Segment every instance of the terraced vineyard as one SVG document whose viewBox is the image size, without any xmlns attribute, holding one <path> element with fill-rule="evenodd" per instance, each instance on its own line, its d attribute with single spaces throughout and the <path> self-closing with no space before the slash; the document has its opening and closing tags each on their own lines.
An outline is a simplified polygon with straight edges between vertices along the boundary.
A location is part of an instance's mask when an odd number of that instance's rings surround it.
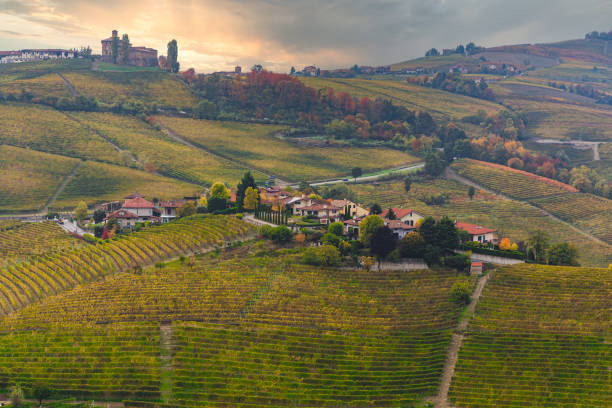
<svg viewBox="0 0 612 408">
<path fill-rule="evenodd" d="M 230 157 L 237 162 L 274 174 L 290 181 L 313 180 L 349 175 L 353 167 L 358 166 L 366 172 L 417 162 L 418 158 L 396 150 L 385 148 L 330 147 L 326 148 L 318 147 L 306 148 L 275 137 L 274 133 L 282 129 L 278 126 L 247 124 L 189 119 L 172 117 L 156 116 L 155 120 L 190 142 L 200 146 L 224 157 Z"/>
<path fill-rule="evenodd" d="M 603 407 L 612 405 L 612 378 L 609 371 L 612 366 L 612 307 L 610 301 L 612 297 L 612 271 L 603 269 L 552 267 L 537 265 L 520 265 L 497 270 L 487 284 L 460 351 L 451 388 L 450 397 L 456 406 L 465 407 L 535 406 L 558 407 Z"/>
<path fill-rule="evenodd" d="M 174 141 L 142 120 L 132 117 L 107 113 L 74 113 L 70 115 L 85 125 L 93 129 L 123 149 L 131 152 L 137 157 L 139 162 L 147 168 L 155 168 L 160 174 L 198 184 L 211 184 L 217 181 L 225 181 L 234 186 L 238 183 L 247 168 L 195 148 Z M 254 171 L 254 177 L 259 180 L 265 180 L 265 175 Z"/>
<path fill-rule="evenodd" d="M 50 221 L 40 223 L 13 222 L 5 223 L 0 223 L 0 259 L 28 257 L 34 255 L 40 255 L 55 251 L 81 246 L 81 242 L 68 234 L 56 224 Z"/>
<path fill-rule="evenodd" d="M 534 204 L 567 221 L 578 226 L 578 227 L 607 242 L 612 244 L 612 201 L 595 195 L 577 193 L 548 198 L 533 200 Z"/>
<path fill-rule="evenodd" d="M 412 209 L 422 214 L 437 217 L 448 216 L 452 219 L 484 226 L 496 229 L 500 236 L 509 238 L 513 241 L 526 241 L 531 233 L 538 229 L 549 232 L 552 242 L 571 242 L 579 249 L 579 262 L 584 266 L 607 267 L 612 261 L 612 245 L 598 243 L 588 239 L 568 226 L 545 215 L 537 208 L 528 204 L 512 200 L 505 200 L 495 195 L 477 190 L 473 200 L 468 199 L 468 187 L 454 181 L 437 179 L 429 182 L 413 183 L 409 192 L 405 192 L 403 182 L 399 181 L 378 182 L 376 186 L 365 184 L 349 184 L 349 188 L 356 194 L 358 201 L 366 203 L 378 202 L 382 207 L 397 206 Z M 440 205 L 428 205 L 422 200 L 423 196 L 443 194 L 449 194 L 446 204 Z"/>
<path fill-rule="evenodd" d="M 27 386 L 38 383 L 43 383 L 62 395 L 76 397 L 82 399 L 159 398 L 160 370 L 159 324 L 143 323 L 96 325 L 79 325 L 65 324 L 61 326 L 39 326 L 32 330 L 0 332 L 0 388 L 7 389 L 10 384 L 18 383 Z"/>
<path fill-rule="evenodd" d="M 134 192 L 138 192 L 148 197 L 156 197 L 162 200 L 186 196 L 202 190 L 201 186 L 129 168 L 102 163 L 87 161 L 77 171 L 50 208 L 57 210 L 61 210 L 74 208 L 79 201 L 84 201 L 89 205 L 106 201 L 120 199 Z"/>
<path fill-rule="evenodd" d="M 62 156 L 54 155 L 0 144 L 0 212 L 38 211 L 51 197 L 62 181 L 78 164 L 79 160 Z"/>
<path fill-rule="evenodd" d="M 198 98 L 192 94 L 188 87 L 171 75 L 163 72 L 94 72 L 76 71 L 64 73 L 65 76 L 80 94 L 96 98 L 98 101 L 109 104 L 125 102 L 131 100 L 139 100 L 146 104 L 155 103 L 160 107 L 181 108 L 191 108 L 198 102 Z"/>
<path fill-rule="evenodd" d="M 0 104 L 0 144 L 4 144 L 33 149 L 39 151 L 80 158 L 96 160 L 119 164 L 123 163 L 121 156 L 112 145 L 97 135 L 89 131 L 70 119 L 62 113 L 51 108 L 38 105 L 12 104 Z"/>
<path fill-rule="evenodd" d="M 78 390 L 59 382 L 57 388 L 67 394 L 76 395 L 99 392 L 111 397 L 138 401 L 130 406 L 152 406 L 160 400 L 177 407 L 224 406 L 399 406 L 436 393 L 451 333 L 461 310 L 450 298 L 450 288 L 458 278 L 455 273 L 443 271 L 393 272 L 378 273 L 355 270 L 329 270 L 284 263 L 282 257 L 244 257 L 239 249 L 236 257 L 219 263 L 216 257 L 205 256 L 191 266 L 174 262 L 161 269 L 145 270 L 143 274 L 123 273 L 44 300 L 0 320 L 0 329 L 30 336 L 0 338 L 0 352 L 20 341 L 38 362 L 30 371 L 20 361 L 4 370 L 4 384 L 18 377 L 27 386 L 43 368 L 56 367 L 55 348 L 50 348 L 45 355 L 38 345 L 41 337 L 72 346 L 62 350 L 67 361 L 78 361 L 77 367 L 86 375 L 93 354 L 107 357 L 99 363 L 103 373 L 116 372 L 117 380 L 99 388 L 92 378 L 83 382 Z M 106 343 L 89 342 L 89 333 L 72 342 L 76 331 L 98 330 L 100 338 L 105 338 L 103 331 L 139 325 L 132 338 L 123 340 L 125 347 L 133 347 L 134 379 L 125 385 L 125 371 L 109 368 L 116 365 L 115 354 L 108 355 Z M 108 336 L 114 352 L 132 356 L 113 339 L 125 335 L 122 328 L 118 334 Z M 67 371 L 65 381 L 70 384 L 78 376 L 60 364 L 56 372 Z M 53 384 L 55 374 L 40 374 L 41 379 L 50 377 Z M 60 335 L 54 328 L 60 326 L 69 328 Z M 120 393 L 121 385 L 126 387 L 127 393 Z M 147 336 L 144 344 L 140 339 L 140 334 Z M 161 359 L 170 352 L 171 360 Z M 138 242 L 152 241 L 148 236 Z"/>
<path fill-rule="evenodd" d="M 483 186 L 495 191 L 514 198 L 526 200 L 567 193 L 568 192 L 577 192 L 577 190 L 573 187 L 554 180 L 538 176 L 534 174 L 491 163 L 468 159 L 464 159 L 453 163 L 452 168 L 459 174 Z"/>
<path fill-rule="evenodd" d="M 22 263 L 11 263 L 0 269 L 0 312 L 4 314 L 10 313 L 47 297 L 78 285 L 97 280 L 109 274 L 137 266 L 143 266 L 187 252 L 196 250 L 215 244 L 220 240 L 229 239 L 250 233 L 253 228 L 233 217 L 215 216 L 193 216 L 165 225 L 148 229 L 98 245 L 64 251 L 58 254 L 45 256 Z"/>
</svg>

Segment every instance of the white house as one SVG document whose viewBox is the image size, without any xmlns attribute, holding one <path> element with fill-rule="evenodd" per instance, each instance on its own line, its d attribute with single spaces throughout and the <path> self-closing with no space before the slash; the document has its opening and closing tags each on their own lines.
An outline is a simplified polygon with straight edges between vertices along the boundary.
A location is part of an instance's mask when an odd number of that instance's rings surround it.
<svg viewBox="0 0 612 408">
<path fill-rule="evenodd" d="M 384 220 L 385 225 L 396 235 L 398 239 L 401 239 L 409 233 L 416 231 L 416 227 L 407 224 L 399 220 Z"/>
<path fill-rule="evenodd" d="M 400 221 L 412 227 L 416 226 L 417 220 L 424 218 L 424 216 L 410 209 L 400 208 L 391 208 L 391 209 L 395 215 L 395 219 Z M 389 210 L 383 211 L 380 215 L 383 219 L 387 219 Z"/>
<path fill-rule="evenodd" d="M 341 212 L 343 215 L 347 213 L 349 217 L 361 217 L 365 216 L 369 214 L 369 212 L 366 208 L 362 207 L 355 203 L 346 199 L 341 200 L 332 200 L 331 203 L 334 206 L 342 208 Z"/>
<path fill-rule="evenodd" d="M 469 240 L 471 241 L 483 243 L 490 242 L 494 243 L 497 242 L 496 230 L 472 224 L 460 222 L 456 222 L 456 227 L 459 229 L 467 232 L 469 236 Z"/>
<path fill-rule="evenodd" d="M 159 203 L 159 209 L 162 223 L 165 223 L 174 219 L 177 217 L 177 208 L 182 207 L 183 203 L 179 201 L 167 201 Z"/>
</svg>

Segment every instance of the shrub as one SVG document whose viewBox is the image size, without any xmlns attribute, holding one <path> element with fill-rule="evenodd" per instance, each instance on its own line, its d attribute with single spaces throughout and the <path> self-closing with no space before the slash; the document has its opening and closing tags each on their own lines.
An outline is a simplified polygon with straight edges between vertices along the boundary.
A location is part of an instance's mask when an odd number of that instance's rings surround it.
<svg viewBox="0 0 612 408">
<path fill-rule="evenodd" d="M 470 284 L 468 280 L 462 280 L 454 283 L 451 289 L 451 300 L 458 304 L 467 305 L 471 300 L 471 289 Z"/>
<path fill-rule="evenodd" d="M 341 222 L 335 222 L 328 225 L 328 232 L 335 235 L 339 237 L 343 235 L 344 231 L 344 224 Z"/>
<path fill-rule="evenodd" d="M 324 244 L 331 245 L 338 247 L 339 244 L 341 240 L 341 238 L 335 234 L 330 232 L 325 233 L 320 241 Z"/>
<path fill-rule="evenodd" d="M 319 247 L 311 247 L 307 249 L 304 252 L 302 259 L 304 263 L 317 266 L 333 266 L 337 265 L 340 261 L 340 254 L 339 250 L 335 247 L 331 245 L 326 245 Z"/>
<path fill-rule="evenodd" d="M 425 249 L 425 242 L 422 236 L 417 232 L 413 232 L 406 235 L 398 244 L 398 248 L 402 257 L 409 258 L 418 258 L 422 257 Z"/>
<path fill-rule="evenodd" d="M 444 259 L 444 265 L 448 267 L 456 269 L 459 272 L 464 272 L 468 269 L 471 264 L 471 260 L 469 256 L 461 254 L 455 254 L 457 255 L 446 256 Z"/>
<path fill-rule="evenodd" d="M 276 227 L 272 227 L 268 225 L 264 225 L 259 228 L 259 232 L 262 237 L 269 239 L 275 242 L 275 243 L 282 244 L 290 242 L 293 238 L 293 235 L 291 231 L 288 227 L 282 225 Z"/>
</svg>

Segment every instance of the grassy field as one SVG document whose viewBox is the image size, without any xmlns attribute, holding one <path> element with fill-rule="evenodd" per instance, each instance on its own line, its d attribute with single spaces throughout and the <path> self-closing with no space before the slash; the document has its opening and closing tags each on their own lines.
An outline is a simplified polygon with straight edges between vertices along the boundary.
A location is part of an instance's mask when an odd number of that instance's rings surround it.
<svg viewBox="0 0 612 408">
<path fill-rule="evenodd" d="M 77 172 L 52 205 L 52 209 L 61 210 L 75 208 L 79 201 L 84 201 L 90 206 L 94 204 L 106 201 L 119 200 L 128 195 L 137 192 L 151 199 L 155 197 L 161 200 L 179 198 L 203 190 L 200 186 L 129 168 L 97 162 L 87 161 Z"/>
<path fill-rule="evenodd" d="M 4 145 L 0 145 L 0 213 L 31 211 L 38 211 L 51 197 L 62 181 L 78 164 L 80 160 Z"/>
<path fill-rule="evenodd" d="M 4 77 L 0 76 L 0 93 L 5 95 L 12 94 L 18 97 L 24 92 L 28 93 L 34 97 L 44 97 L 49 96 L 59 98 L 65 97 L 68 98 L 72 96 L 71 92 L 68 89 L 61 78 L 55 73 L 50 73 L 33 78 L 6 80 L 8 81 L 3 81 Z"/>
<path fill-rule="evenodd" d="M 36 357 L 36 364 L 28 370 L 21 354 L 3 372 L 3 385 L 18 377 L 26 387 L 36 375 L 46 379 L 65 395 L 100 392 L 116 398 L 169 401 L 172 406 L 352 406 L 402 406 L 436 393 L 452 330 L 462 309 L 450 300 L 450 289 L 454 282 L 465 279 L 452 272 L 434 271 L 369 273 L 358 270 L 330 270 L 283 263 L 283 256 L 261 257 L 246 256 L 242 247 L 235 254 L 224 254 L 230 259 L 220 261 L 215 256 L 204 255 L 192 267 L 174 261 L 162 269 L 146 270 L 144 274 L 123 273 L 57 296 L 53 296 L 0 320 L 0 330 L 25 334 L 0 336 L 0 353 L 19 342 Z M 120 386 L 125 380 L 125 371 L 115 369 L 117 380 L 111 384 L 98 384 L 93 381 L 104 381 L 107 373 L 129 346 L 133 346 L 134 378 L 127 393 L 120 392 Z M 40 339 L 49 337 L 64 347 L 47 349 L 43 355 Z M 133 337 L 117 345 L 113 338 L 126 335 L 122 327 L 135 327 Z M 77 362 L 78 370 L 70 371 L 55 358 L 61 352 L 66 360 Z M 90 377 L 88 367 L 96 361 L 105 375 Z M 77 391 L 67 386 L 78 381 L 81 374 L 89 377 Z M 97 326 L 99 340 L 92 343 L 86 331 Z M 57 380 L 57 372 L 64 373 L 64 383 Z M 55 328 L 61 326 L 68 328 L 60 335 Z M 147 340 L 138 340 L 144 330 L 145 326 Z M 100 348 L 108 342 L 115 348 Z M 160 234 L 153 245 L 164 240 Z M 104 335 L 115 328 L 117 334 Z M 162 371 L 150 373 L 153 366 Z"/>
<path fill-rule="evenodd" d="M 136 156 L 141 166 L 148 169 L 154 169 L 159 173 L 166 176 L 202 185 L 210 185 L 217 181 L 225 181 L 236 187 L 241 177 L 248 169 L 201 150 L 176 142 L 163 133 L 138 118 L 108 113 L 72 113 L 71 117 L 75 118 L 82 124 L 93 129 L 123 149 L 129 151 Z M 257 180 L 265 180 L 266 176 L 257 172 L 252 173 Z"/>
<path fill-rule="evenodd" d="M 281 128 L 277 126 L 247 124 L 157 116 L 155 120 L 190 142 L 225 157 L 229 157 L 239 163 L 273 174 L 290 181 L 313 180 L 325 179 L 340 176 L 350 175 L 352 167 L 360 166 L 365 173 L 419 161 L 416 157 L 389 148 L 325 147 L 302 147 L 274 136 Z"/>
<path fill-rule="evenodd" d="M 73 85 L 80 94 L 97 98 L 99 102 L 110 103 L 124 102 L 130 100 L 139 100 L 146 104 L 155 103 L 160 107 L 183 108 L 190 108 L 198 102 L 198 98 L 193 95 L 186 85 L 165 72 L 98 72 L 91 71 L 87 72 L 68 72 L 64 75 Z"/>
<path fill-rule="evenodd" d="M 381 80 L 311 78 L 305 77 L 300 79 L 307 85 L 316 89 L 332 88 L 338 92 L 347 92 L 356 97 L 364 97 L 389 99 L 394 103 L 413 110 L 426 111 L 438 118 L 457 119 L 470 115 L 481 109 L 489 113 L 497 112 L 503 109 L 500 105 L 486 101 L 461 95 L 407 83 L 403 81 Z"/>
<path fill-rule="evenodd" d="M 94 133 L 89 131 L 62 113 L 51 108 L 38 105 L 14 104 L 0 104 L 0 144 L 5 144 L 22 147 L 45 152 L 86 159 L 91 159 L 120 164 L 124 161 L 118 151 L 114 149 L 112 145 Z"/>
<path fill-rule="evenodd" d="M 612 246 L 596 243 L 587 239 L 566 225 L 548 217 L 535 207 L 512 200 L 505 200 L 483 191 L 477 191 L 472 201 L 468 196 L 468 187 L 451 180 L 437 179 L 432 181 L 413 183 L 410 192 L 406 193 L 402 181 L 393 181 L 381 182 L 376 185 L 368 184 L 348 185 L 355 194 L 357 201 L 366 204 L 377 202 L 384 208 L 392 206 L 410 208 L 422 214 L 438 217 L 446 215 L 452 219 L 497 229 L 499 237 L 508 237 L 513 241 L 526 241 L 530 234 L 538 229 L 544 230 L 550 235 L 553 242 L 571 242 L 579 249 L 581 265 L 605 267 L 612 261 Z M 442 194 L 448 193 L 447 203 L 440 205 L 426 205 L 422 197 Z"/>
<path fill-rule="evenodd" d="M 91 61 L 86 59 L 72 59 L 68 60 L 50 60 L 33 62 L 2 64 L 0 66 L 0 82 L 5 78 L 9 77 L 32 78 L 43 75 L 58 72 L 85 70 L 89 70 L 91 66 Z"/>
<path fill-rule="evenodd" d="M 464 407 L 536 406 L 557 407 L 596 407 L 610 406 L 612 393 L 610 370 L 612 364 L 611 325 L 612 271 L 604 269 L 550 267 L 538 265 L 521 265 L 501 269 L 494 272 L 485 289 L 460 351 L 450 393 L 454 405 Z"/>
</svg>

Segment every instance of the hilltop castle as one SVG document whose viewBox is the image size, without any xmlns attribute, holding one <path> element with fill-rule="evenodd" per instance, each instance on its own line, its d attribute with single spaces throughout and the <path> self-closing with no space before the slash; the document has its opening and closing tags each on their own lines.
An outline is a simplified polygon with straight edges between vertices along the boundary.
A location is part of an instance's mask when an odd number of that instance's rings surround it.
<svg viewBox="0 0 612 408">
<path fill-rule="evenodd" d="M 130 45 L 129 58 L 126 65 L 143 66 L 158 66 L 158 57 L 157 50 L 145 47 L 134 47 Z M 122 39 L 118 37 L 118 30 L 112 30 L 112 36 L 101 41 L 102 45 L 102 61 L 112 63 L 112 46 L 113 38 L 117 37 L 119 53 L 122 47 Z"/>
</svg>

